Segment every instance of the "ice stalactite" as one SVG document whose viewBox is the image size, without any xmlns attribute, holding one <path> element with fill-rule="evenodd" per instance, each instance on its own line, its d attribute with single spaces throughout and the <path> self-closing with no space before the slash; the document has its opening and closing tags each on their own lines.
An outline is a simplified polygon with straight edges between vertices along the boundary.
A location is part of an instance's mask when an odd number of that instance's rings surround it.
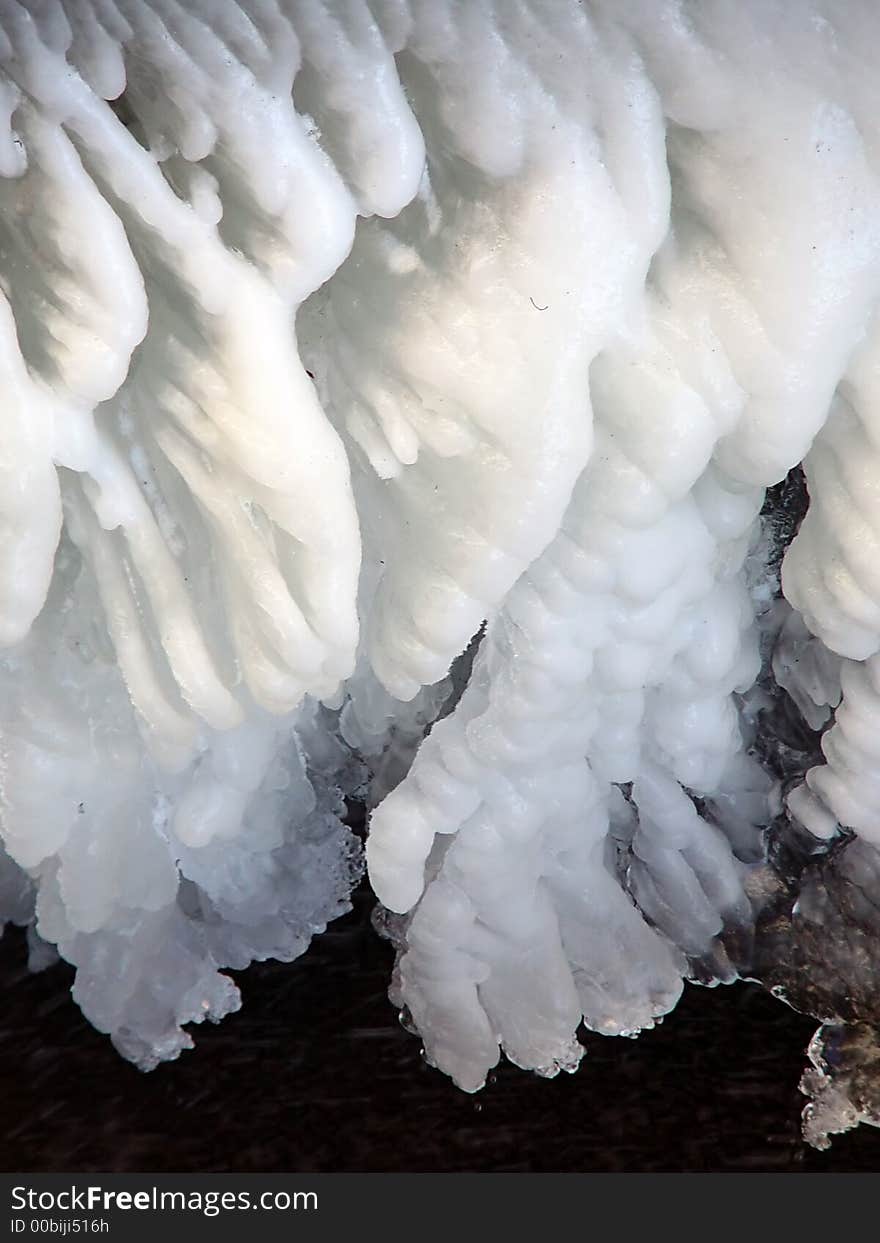
<svg viewBox="0 0 880 1243">
<path fill-rule="evenodd" d="M 876 520 L 877 301 L 880 288 L 880 136 L 873 62 L 880 17 L 870 0 L 656 0 L 0 0 L 0 361 L 5 387 L 0 485 L 0 917 L 29 922 L 77 968 L 75 994 L 87 1015 L 142 1067 L 173 1056 L 190 1041 L 182 1025 L 238 1005 L 223 968 L 267 956 L 292 959 L 345 903 L 362 865 L 343 799 L 363 794 L 371 811 L 368 868 L 400 949 L 393 993 L 420 1029 L 429 1059 L 473 1091 L 501 1055 L 546 1075 L 578 1066 L 580 1022 L 609 1035 L 648 1028 L 674 1005 L 687 977 L 715 983 L 751 973 L 832 1024 L 877 1025 L 864 987 L 853 1009 L 831 977 L 862 982 L 873 936 L 874 859 L 880 652 Z M 780 567 L 764 496 L 802 462 L 811 506 Z M 812 1131 L 835 1125 L 837 1096 L 817 1051 Z M 861 929 L 848 962 L 819 954 L 822 922 Z M 797 945 L 816 985 L 800 992 L 782 962 Z M 852 1117 L 876 1114 L 863 1088 Z"/>
<path fill-rule="evenodd" d="M 346 457 L 297 355 L 295 307 L 333 273 L 350 248 L 359 202 L 376 189 L 382 210 L 397 210 L 416 187 L 422 164 L 421 138 L 405 104 L 386 84 L 391 60 L 374 27 L 366 21 L 360 68 L 376 96 L 347 149 L 358 183 L 350 187 L 294 108 L 290 87 L 302 60 L 295 31 L 269 4 L 260 27 L 240 7 L 73 3 L 2 5 L 4 94 L 11 117 L 0 221 L 6 362 L 12 399 L 9 483 L 4 489 L 4 636 L 15 641 L 3 663 L 2 817 L 6 849 L 37 883 L 37 926 L 78 968 L 75 994 L 90 1018 L 141 1065 L 174 1055 L 189 1041 L 180 1024 L 237 1006 L 237 991 L 216 969 L 267 956 L 293 958 L 344 905 L 359 867 L 356 844 L 340 821 L 350 757 L 334 737 L 331 714 L 303 696 L 331 696 L 354 665 L 359 535 Z M 358 143 L 384 142 L 389 110 L 397 124 L 390 158 L 365 167 Z M 350 64 L 323 65 L 325 81 L 345 83 Z"/>
</svg>

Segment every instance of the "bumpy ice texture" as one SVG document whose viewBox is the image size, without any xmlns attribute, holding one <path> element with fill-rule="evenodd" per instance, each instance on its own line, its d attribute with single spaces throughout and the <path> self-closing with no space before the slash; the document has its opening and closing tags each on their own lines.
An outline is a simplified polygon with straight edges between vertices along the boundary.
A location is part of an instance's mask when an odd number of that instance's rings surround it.
<svg viewBox="0 0 880 1243">
<path fill-rule="evenodd" d="M 648 1028 L 676 1003 L 684 979 L 729 980 L 751 968 L 764 910 L 796 912 L 799 887 L 764 845 L 769 824 L 810 853 L 859 833 L 847 876 L 870 887 L 880 805 L 880 448 L 877 296 L 880 291 L 880 112 L 873 64 L 880 14 L 872 0 L 239 0 L 0 0 L 0 357 L 5 393 L 0 484 L 0 804 L 3 915 L 35 926 L 77 968 L 76 999 L 127 1056 L 148 1067 L 188 1044 L 182 1024 L 227 1013 L 238 997 L 219 967 L 296 954 L 344 904 L 361 863 L 342 803 L 370 777 L 369 873 L 400 949 L 393 993 L 420 1030 L 429 1059 L 473 1091 L 500 1056 L 547 1075 L 579 1064 L 578 1025 L 612 1035 Z M 766 492 L 803 461 L 811 505 L 778 575 L 779 540 L 761 511 Z M 780 695 L 823 737 L 821 752 L 767 744 Z"/>
</svg>

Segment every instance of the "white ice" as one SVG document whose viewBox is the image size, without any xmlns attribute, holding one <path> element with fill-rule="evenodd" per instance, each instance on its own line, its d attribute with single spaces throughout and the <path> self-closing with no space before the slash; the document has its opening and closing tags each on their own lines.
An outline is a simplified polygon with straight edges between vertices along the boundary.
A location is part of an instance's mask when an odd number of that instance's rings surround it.
<svg viewBox="0 0 880 1243">
<path fill-rule="evenodd" d="M 579 1063 L 578 1024 L 606 1033 L 638 1032 L 670 1010 L 695 962 L 733 977 L 718 935 L 751 919 L 742 879 L 777 803 L 772 781 L 749 753 L 749 695 L 758 674 L 763 492 L 803 460 L 812 504 L 782 570 L 789 605 L 772 668 L 814 729 L 827 724 L 825 759 L 789 797 L 789 813 L 821 838 L 844 826 L 877 838 L 880 741 L 880 103 L 874 66 L 880 19 L 875 0 L 38 0 L 0 0 L 0 366 L 4 371 L 0 503 L 0 889 L 5 917 L 35 925 L 78 969 L 75 994 L 91 1020 L 144 1067 L 187 1044 L 183 1023 L 228 1012 L 238 997 L 220 967 L 297 954 L 346 902 L 360 864 L 342 805 L 372 771 L 369 871 L 378 899 L 407 918 L 395 992 L 419 1026 L 429 1059 L 473 1091 L 500 1055 L 546 1075 Z M 483 632 L 465 689 L 461 653 Z"/>
</svg>

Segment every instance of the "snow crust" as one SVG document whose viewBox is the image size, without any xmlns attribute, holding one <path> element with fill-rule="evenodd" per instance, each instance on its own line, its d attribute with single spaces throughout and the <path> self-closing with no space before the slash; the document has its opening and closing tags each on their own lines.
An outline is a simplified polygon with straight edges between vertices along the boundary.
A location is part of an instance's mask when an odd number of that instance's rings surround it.
<svg viewBox="0 0 880 1243">
<path fill-rule="evenodd" d="M 874 64 L 880 12 L 872 0 L 510 0 L 0 0 L 0 364 L 4 395 L 0 465 L 0 914 L 35 926 L 77 969 L 76 1000 L 127 1056 L 148 1068 L 190 1043 L 181 1025 L 235 1008 L 238 993 L 219 969 L 270 956 L 292 959 L 345 904 L 361 865 L 342 801 L 370 784 L 369 879 L 394 922 L 400 951 L 394 991 L 420 1031 L 429 1060 L 475 1091 L 500 1055 L 546 1076 L 578 1066 L 580 1023 L 605 1034 L 636 1034 L 673 1008 L 686 978 L 734 979 L 724 937 L 753 921 L 747 879 L 781 795 L 756 753 L 762 661 L 823 739 L 824 761 L 787 789 L 787 815 L 821 841 L 847 828 L 880 845 L 880 498 L 879 485 L 880 118 Z M 811 508 L 786 556 L 768 666 L 769 554 L 759 516 L 766 491 L 803 461 Z"/>
</svg>

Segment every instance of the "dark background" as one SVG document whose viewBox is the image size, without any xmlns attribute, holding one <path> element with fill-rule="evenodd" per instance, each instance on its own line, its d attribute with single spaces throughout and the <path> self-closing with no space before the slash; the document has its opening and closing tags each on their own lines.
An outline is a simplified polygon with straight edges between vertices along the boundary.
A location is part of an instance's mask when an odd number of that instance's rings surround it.
<svg viewBox="0 0 880 1243">
<path fill-rule="evenodd" d="M 393 954 L 369 927 L 370 897 L 362 888 L 351 914 L 337 921 L 296 964 L 260 964 L 237 976 L 244 1008 L 218 1025 L 194 1028 L 197 1049 L 145 1076 L 128 1064 L 86 1023 L 68 995 L 73 972 L 64 963 L 30 976 L 23 933 L 11 929 L 0 944 L 4 1012 L 0 1025 L 0 1099 L 3 1111 L 0 1169 L 26 1172 L 510 1171 L 880 1171 L 880 1131 L 865 1127 L 836 1139 L 828 1153 L 814 1152 L 800 1138 L 799 1115 L 805 1100 L 797 1089 L 814 1023 L 750 984 L 706 989 L 689 986 L 678 1008 L 659 1028 L 634 1040 L 583 1036 L 588 1050 L 578 1074 L 545 1081 L 503 1063 L 483 1093 L 469 1097 L 422 1061 L 418 1039 L 404 1031 L 385 995 Z"/>
</svg>

